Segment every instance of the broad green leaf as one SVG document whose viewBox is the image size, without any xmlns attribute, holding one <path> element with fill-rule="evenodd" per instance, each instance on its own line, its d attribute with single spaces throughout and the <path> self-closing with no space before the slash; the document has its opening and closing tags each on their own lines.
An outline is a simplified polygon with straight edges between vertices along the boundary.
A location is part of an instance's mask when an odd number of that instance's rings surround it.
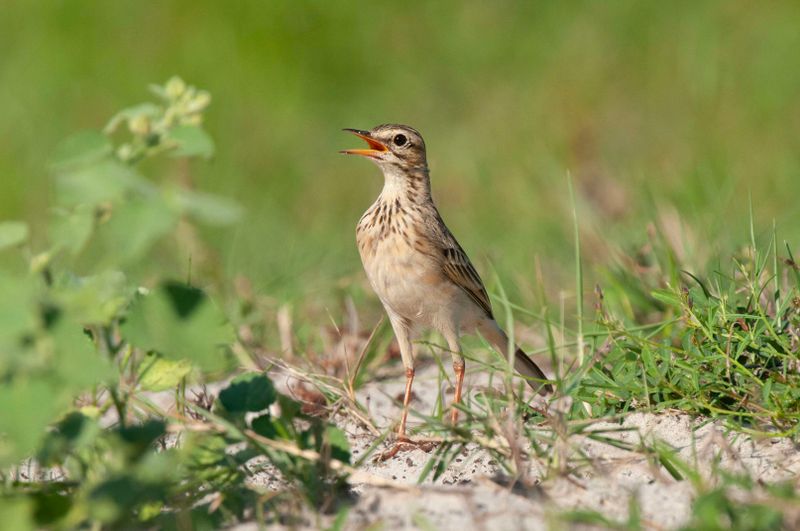
<svg viewBox="0 0 800 531">
<path fill-rule="evenodd" d="M 73 506 L 73 495 L 55 491 L 44 490 L 35 493 L 32 497 L 35 503 L 34 516 L 38 528 L 50 528 L 56 524 L 67 515 Z"/>
<path fill-rule="evenodd" d="M 152 355 L 142 364 L 139 382 L 140 386 L 143 390 L 157 392 L 176 388 L 182 380 L 191 372 L 192 368 L 191 362 L 185 359 L 175 360 L 164 359 L 158 356 Z"/>
<path fill-rule="evenodd" d="M 155 449 L 159 444 L 156 439 L 150 444 L 149 451 L 143 453 L 135 470 L 137 479 L 146 483 L 155 484 L 161 483 L 165 484 L 175 482 L 175 471 L 179 466 L 179 453 L 176 449 L 172 448 L 162 451 Z M 162 435 L 166 433 L 165 430 Z"/>
<path fill-rule="evenodd" d="M 146 502 L 140 505 L 137 509 L 137 516 L 140 522 L 146 522 L 158 517 L 170 509 L 166 504 L 166 501 L 156 501 Z"/>
<path fill-rule="evenodd" d="M 115 378 L 117 373 L 113 369 L 109 360 L 98 353 L 90 337 L 84 332 L 82 324 L 65 317 L 59 317 L 49 330 L 52 341 L 54 358 L 52 366 L 56 377 L 63 388 L 76 391 L 88 389 L 98 384 Z"/>
<path fill-rule="evenodd" d="M 183 125 L 174 128 L 167 134 L 167 139 L 175 143 L 177 147 L 172 153 L 173 157 L 185 157 L 198 156 L 206 158 L 210 158 L 214 153 L 214 144 L 212 139 L 204 130 L 199 127 L 191 125 Z"/>
<path fill-rule="evenodd" d="M 145 193 L 152 190 L 152 186 L 128 166 L 110 157 L 107 157 L 87 164 L 60 170 L 56 177 L 56 187 L 59 204 L 66 205 L 89 204 L 95 205 L 120 199 L 127 191 L 136 190 Z"/>
<path fill-rule="evenodd" d="M 199 289 L 176 282 L 169 282 L 161 285 L 150 294 L 137 298 L 121 328 L 122 336 L 135 346 L 145 350 L 156 351 L 171 359 L 188 359 L 196 363 L 205 370 L 218 370 L 226 366 L 227 360 L 222 348 L 234 340 L 233 332 L 224 315 L 210 299 Z"/>
<path fill-rule="evenodd" d="M 50 217 L 50 239 L 56 251 L 63 250 L 74 256 L 80 252 L 89 240 L 94 226 L 95 214 L 93 205 L 78 205 L 71 209 L 65 209 L 59 208 L 55 209 Z"/>
<path fill-rule="evenodd" d="M 182 461 L 186 470 L 195 478 L 208 484 L 213 488 L 223 489 L 230 485 L 241 484 L 243 476 L 240 468 L 230 466 L 233 458 L 226 450 L 231 446 L 224 436 L 205 432 L 186 432 L 183 438 L 183 443 L 179 451 L 183 457 Z"/>
<path fill-rule="evenodd" d="M 161 238 L 168 234 L 173 230 L 178 219 L 177 214 L 170 209 L 161 196 L 157 195 L 149 198 L 133 198 L 120 204 L 113 209 L 111 217 L 108 221 L 97 228 L 97 245 L 102 247 L 103 263 L 111 266 L 116 265 L 125 265 L 140 258 Z"/>
<path fill-rule="evenodd" d="M 277 393 L 271 381 L 266 375 L 252 372 L 237 376 L 227 387 L 219 393 L 219 402 L 227 412 L 236 414 L 248 412 L 256 412 L 266 409 L 275 401 Z"/>
<path fill-rule="evenodd" d="M 26 223 L 19 221 L 6 221 L 4 222 L 0 222 L 0 250 L 19 245 L 27 240 L 29 235 L 28 225 Z"/>
<path fill-rule="evenodd" d="M 130 425 L 118 428 L 115 432 L 125 447 L 125 452 L 129 460 L 136 460 L 143 456 L 155 441 L 166 433 L 166 425 L 162 420 L 150 420 L 145 421 L 141 424 Z"/>
<path fill-rule="evenodd" d="M 283 394 L 278 394 L 277 399 L 280 409 L 280 417 L 272 417 L 269 411 L 251 420 L 251 426 L 254 431 L 259 434 L 272 439 L 280 438 L 287 439 L 294 439 L 295 434 L 293 422 L 296 412 L 292 409 L 291 405 L 297 405 L 299 410 L 299 404 Z M 287 412 L 287 404 L 288 406 L 288 415 Z"/>
<path fill-rule="evenodd" d="M 327 444 L 331 447 L 331 457 L 344 462 L 349 463 L 351 454 L 349 443 L 344 432 L 340 429 L 332 425 L 328 425 L 325 434 Z"/>
<path fill-rule="evenodd" d="M 293 399 L 290 397 L 283 394 L 278 394 L 277 401 L 280 408 L 280 420 L 290 423 L 301 414 L 301 405 L 298 401 Z"/>
<path fill-rule="evenodd" d="M 128 303 L 133 294 L 133 289 L 128 286 L 125 276 L 117 271 L 106 271 L 97 275 L 79 278 L 64 276 L 54 290 L 54 299 L 63 310 L 75 321 L 84 324 L 108 324 L 115 318 Z"/>
<path fill-rule="evenodd" d="M 32 514 L 31 500 L 26 497 L 16 496 L 0 496 L 0 520 L 4 529 L 19 531 L 35 530 L 39 527 L 33 523 Z"/>
<path fill-rule="evenodd" d="M 77 411 L 71 411 L 62 418 L 45 437 L 37 458 L 45 466 L 55 466 L 63 462 L 67 455 L 89 446 L 101 432 L 101 428 L 96 419 Z"/>
<path fill-rule="evenodd" d="M 86 130 L 77 133 L 65 139 L 57 146 L 52 159 L 53 166 L 58 167 L 62 167 L 87 164 L 98 160 L 110 154 L 112 150 L 111 140 L 99 131 L 95 130 Z"/>
<path fill-rule="evenodd" d="M 0 385 L 0 442 L 0 465 L 16 464 L 19 460 L 34 453 L 40 440 L 44 436 L 46 427 L 55 415 L 59 406 L 53 389 L 50 384 L 40 379 L 27 380 L 23 379 L 16 379 L 11 382 Z"/>
<path fill-rule="evenodd" d="M 11 357 L 16 353 L 21 352 L 23 337 L 33 335 L 37 327 L 38 317 L 37 296 L 38 292 L 35 280 L 28 276 L 15 275 L 0 269 L 0 374 L 4 373 L 12 362 Z"/>
<path fill-rule="evenodd" d="M 113 524 L 120 521 L 134 513 L 135 507 L 141 504 L 165 499 L 167 483 L 152 483 L 140 481 L 130 474 L 122 474 L 117 476 L 113 476 L 96 486 L 90 493 L 88 506 L 91 517 L 108 524 Z M 113 529 L 121 526 L 111 525 Z"/>
<path fill-rule="evenodd" d="M 270 414 L 266 413 L 255 418 L 251 421 L 251 427 L 254 432 L 264 437 L 271 439 L 276 439 L 284 436 L 280 431 L 280 427 L 274 420 Z"/>
<path fill-rule="evenodd" d="M 205 432 L 188 432 L 180 451 L 186 456 L 187 463 L 193 468 L 200 470 L 207 469 L 218 463 L 222 460 L 226 458 L 226 451 L 229 446 L 224 437 L 216 434 Z"/>
<path fill-rule="evenodd" d="M 242 208 L 236 202 L 226 198 L 210 194 L 183 189 L 174 189 L 174 196 L 181 211 L 198 221 L 213 225 L 226 225 L 234 223 L 240 220 L 242 213 Z"/>
</svg>

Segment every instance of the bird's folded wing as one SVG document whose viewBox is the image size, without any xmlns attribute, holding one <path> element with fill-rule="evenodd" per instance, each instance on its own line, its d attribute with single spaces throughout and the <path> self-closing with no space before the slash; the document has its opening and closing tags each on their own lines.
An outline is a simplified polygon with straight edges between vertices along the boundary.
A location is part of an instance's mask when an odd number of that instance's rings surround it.
<svg viewBox="0 0 800 531">
<path fill-rule="evenodd" d="M 485 311 L 488 317 L 493 318 L 490 300 L 485 289 L 480 277 L 464 251 L 457 242 L 453 241 L 453 245 L 445 247 L 443 250 L 444 260 L 442 264 L 443 271 L 448 278 L 467 293 L 468 296 L 480 307 Z"/>
</svg>

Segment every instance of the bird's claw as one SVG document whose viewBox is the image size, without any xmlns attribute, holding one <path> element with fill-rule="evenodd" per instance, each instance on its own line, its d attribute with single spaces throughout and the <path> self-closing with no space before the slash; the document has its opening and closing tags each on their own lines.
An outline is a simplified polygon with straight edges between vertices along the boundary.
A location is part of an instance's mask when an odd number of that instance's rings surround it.
<svg viewBox="0 0 800 531">
<path fill-rule="evenodd" d="M 421 439 L 419 440 L 414 440 L 404 436 L 402 436 L 397 438 L 395 445 L 390 449 L 381 453 L 376 459 L 377 462 L 383 462 L 395 457 L 398 453 L 418 449 L 427 453 L 433 450 L 438 445 L 438 441 Z"/>
</svg>

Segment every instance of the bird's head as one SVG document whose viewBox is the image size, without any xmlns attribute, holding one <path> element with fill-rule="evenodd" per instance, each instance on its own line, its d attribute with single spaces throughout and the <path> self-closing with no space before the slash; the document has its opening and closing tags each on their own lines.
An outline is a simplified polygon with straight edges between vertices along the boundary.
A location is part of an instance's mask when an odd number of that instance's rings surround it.
<svg viewBox="0 0 800 531">
<path fill-rule="evenodd" d="M 384 124 L 367 131 L 354 129 L 345 129 L 366 141 L 369 147 L 365 149 L 349 149 L 340 152 L 346 154 L 359 155 L 369 158 L 385 171 L 395 169 L 408 170 L 427 168 L 425 144 L 419 132 L 409 126 L 392 124 Z"/>
</svg>

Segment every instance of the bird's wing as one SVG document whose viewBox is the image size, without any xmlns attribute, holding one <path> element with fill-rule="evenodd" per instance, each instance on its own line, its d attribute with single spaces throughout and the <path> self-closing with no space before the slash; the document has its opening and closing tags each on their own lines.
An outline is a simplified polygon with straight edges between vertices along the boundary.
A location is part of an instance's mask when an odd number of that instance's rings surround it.
<svg viewBox="0 0 800 531">
<path fill-rule="evenodd" d="M 444 238 L 442 267 L 446 276 L 459 287 L 480 307 L 485 311 L 488 317 L 493 319 L 491 304 L 487 293 L 480 277 L 464 251 L 452 235 L 447 231 L 448 238 Z"/>
</svg>

